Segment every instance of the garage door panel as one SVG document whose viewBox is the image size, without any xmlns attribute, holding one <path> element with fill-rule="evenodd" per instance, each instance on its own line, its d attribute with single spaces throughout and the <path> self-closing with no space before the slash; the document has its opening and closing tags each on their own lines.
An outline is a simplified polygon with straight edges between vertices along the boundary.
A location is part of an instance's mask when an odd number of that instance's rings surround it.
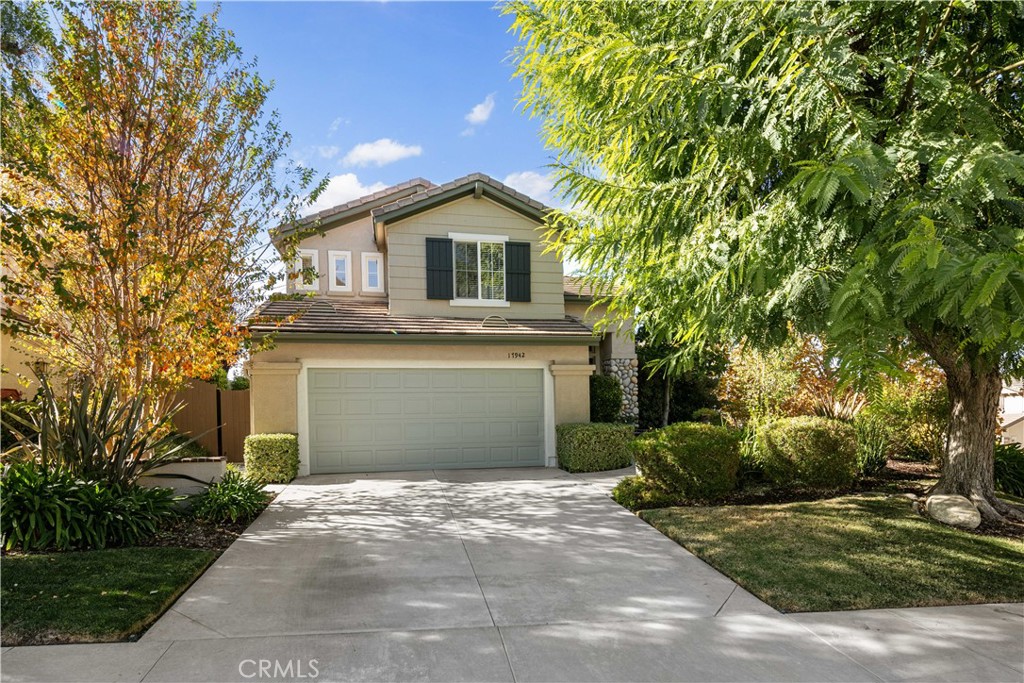
<svg viewBox="0 0 1024 683">
<path fill-rule="evenodd" d="M 310 467 L 313 473 L 468 467 L 544 465 L 542 375 L 541 370 L 441 369 L 393 369 L 371 370 L 343 369 L 311 369 L 309 373 Z"/>
<path fill-rule="evenodd" d="M 342 380 L 342 387 L 347 390 L 364 389 L 369 389 L 372 385 L 372 377 L 370 371 L 336 371 L 341 374 Z"/>
</svg>

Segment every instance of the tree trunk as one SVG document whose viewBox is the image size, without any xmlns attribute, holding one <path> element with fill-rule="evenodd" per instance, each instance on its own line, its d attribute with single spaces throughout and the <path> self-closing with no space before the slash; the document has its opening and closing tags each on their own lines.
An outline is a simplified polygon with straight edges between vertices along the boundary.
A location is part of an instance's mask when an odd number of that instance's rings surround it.
<svg viewBox="0 0 1024 683">
<path fill-rule="evenodd" d="M 939 362 L 946 374 L 946 380 L 951 406 L 947 446 L 940 479 L 931 492 L 960 495 L 969 498 L 978 508 L 984 519 L 992 521 L 1024 520 L 1024 513 L 996 498 L 994 487 L 994 446 L 1002 378 L 997 366 L 968 361 L 961 357 L 954 358 L 944 357 Z"/>
<path fill-rule="evenodd" d="M 672 377 L 666 375 L 663 387 L 663 408 L 661 424 L 662 428 L 668 426 L 669 422 L 671 402 L 672 388 L 673 382 Z"/>
</svg>

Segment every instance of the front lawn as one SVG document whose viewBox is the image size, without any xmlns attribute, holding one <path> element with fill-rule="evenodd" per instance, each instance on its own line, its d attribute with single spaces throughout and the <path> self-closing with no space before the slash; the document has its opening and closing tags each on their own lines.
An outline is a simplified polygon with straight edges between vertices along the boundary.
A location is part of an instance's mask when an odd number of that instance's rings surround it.
<svg viewBox="0 0 1024 683">
<path fill-rule="evenodd" d="M 849 495 L 837 498 L 784 504 L 665 508 L 640 512 L 642 518 L 775 608 L 789 612 L 840 610 L 1024 601 L 1024 540 L 971 534 L 925 519 L 913 510 L 912 501 L 903 496 Z"/>
<path fill-rule="evenodd" d="M 106 642 L 123 640 L 147 627 L 197 578 L 218 555 L 217 551 L 164 547 L 135 547 L 118 549 L 58 553 L 5 555 L 0 561 L 0 601 L 3 607 L 2 642 L 3 646 L 70 642 Z"/>
</svg>

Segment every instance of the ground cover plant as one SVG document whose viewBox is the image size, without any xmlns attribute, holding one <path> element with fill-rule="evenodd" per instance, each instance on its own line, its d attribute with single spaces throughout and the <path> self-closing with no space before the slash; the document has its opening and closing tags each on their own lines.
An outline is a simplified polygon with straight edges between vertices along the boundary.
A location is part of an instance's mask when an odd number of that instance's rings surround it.
<svg viewBox="0 0 1024 683">
<path fill-rule="evenodd" d="M 218 555 L 216 551 L 184 548 L 136 547 L 71 553 L 4 555 L 0 575 L 0 598 L 3 604 L 2 642 L 3 646 L 68 642 L 106 642 L 123 640 L 148 626 L 201 574 Z"/>
<path fill-rule="evenodd" d="M 640 512 L 642 518 L 769 604 L 783 611 L 819 611 L 1024 601 L 1024 538 L 1007 538 L 973 534 L 937 523 L 915 512 L 913 500 L 901 495 L 855 495 L 783 504 L 704 507 L 672 507 Z"/>
</svg>

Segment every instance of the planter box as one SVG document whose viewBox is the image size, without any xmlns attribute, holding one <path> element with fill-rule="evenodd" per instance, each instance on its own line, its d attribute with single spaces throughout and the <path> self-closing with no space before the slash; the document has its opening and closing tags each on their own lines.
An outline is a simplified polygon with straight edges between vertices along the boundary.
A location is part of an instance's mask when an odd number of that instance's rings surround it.
<svg viewBox="0 0 1024 683">
<path fill-rule="evenodd" d="M 191 458 L 169 464 L 156 468 L 140 478 L 139 483 L 144 486 L 153 487 L 169 487 L 174 489 L 177 494 L 184 495 L 193 495 L 203 492 L 210 483 L 220 481 L 226 470 L 227 458 L 219 457 Z M 162 475 L 183 475 L 176 477 L 168 477 Z M 151 476 L 155 474 L 162 476 Z"/>
</svg>

